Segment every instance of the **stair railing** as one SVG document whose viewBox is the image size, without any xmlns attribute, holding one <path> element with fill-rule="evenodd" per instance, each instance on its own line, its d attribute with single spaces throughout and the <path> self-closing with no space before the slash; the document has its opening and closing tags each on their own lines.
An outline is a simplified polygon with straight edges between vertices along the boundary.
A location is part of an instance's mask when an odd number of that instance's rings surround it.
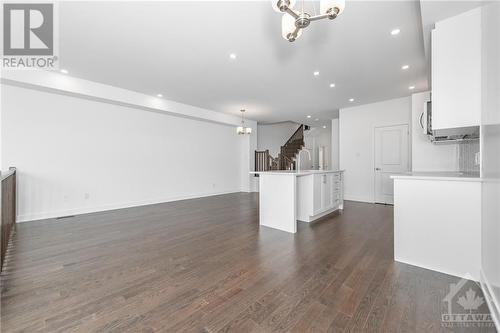
<svg viewBox="0 0 500 333">
<path fill-rule="evenodd" d="M 1 173 L 1 213 L 0 219 L 1 235 L 0 272 L 3 268 L 8 247 L 10 238 L 15 228 L 16 218 L 16 197 L 17 193 L 16 188 L 16 168 L 9 168 L 9 172 Z"/>
<path fill-rule="evenodd" d="M 301 124 L 280 149 L 280 152 L 277 158 L 274 158 L 270 155 L 269 150 L 261 151 L 255 151 L 255 171 L 285 170 L 296 170 L 296 163 L 294 159 L 296 153 L 301 149 L 304 144 L 304 130 L 307 128 Z"/>
<path fill-rule="evenodd" d="M 304 126 L 302 123 L 287 141 L 284 145 L 285 146 L 290 145 L 293 141 L 300 140 L 298 139 L 303 140 L 304 136 Z"/>
<path fill-rule="evenodd" d="M 281 145 L 280 154 L 280 169 L 285 170 L 296 170 L 296 164 L 294 160 L 295 155 L 300 149 L 304 144 L 304 125 L 300 125 L 297 129 L 287 141 L 282 147 Z"/>
</svg>

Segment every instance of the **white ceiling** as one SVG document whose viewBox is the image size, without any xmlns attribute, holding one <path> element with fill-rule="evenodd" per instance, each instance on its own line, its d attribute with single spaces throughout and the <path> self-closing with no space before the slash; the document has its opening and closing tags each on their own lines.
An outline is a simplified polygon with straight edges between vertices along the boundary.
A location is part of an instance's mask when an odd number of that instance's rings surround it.
<svg viewBox="0 0 500 333">
<path fill-rule="evenodd" d="M 314 118 L 321 118 L 320 123 L 325 123 L 338 108 L 410 95 L 409 85 L 417 86 L 413 92 L 427 89 L 426 65 L 422 36 L 422 27 L 419 1 L 348 1 L 344 13 L 337 20 L 313 22 L 294 44 L 281 39 L 281 15 L 273 11 L 269 1 L 233 2 L 60 2 L 60 53 L 61 67 L 69 70 L 70 75 L 154 95 L 160 93 L 168 99 L 232 114 L 239 114 L 239 108 L 247 108 L 247 117 L 262 122 L 294 121 L 313 124 Z M 390 31 L 396 27 L 402 30 L 398 36 L 391 36 Z M 400 70 L 403 64 L 411 65 L 408 71 Z M 237 53 L 235 61 L 229 58 L 230 53 Z M 315 69 L 320 71 L 319 77 L 312 76 Z M 352 97 L 356 99 L 352 104 L 347 100 Z M 328 87 L 331 82 L 336 84 L 335 88 Z M 311 119 L 304 118 L 308 114 L 312 115 Z"/>
</svg>

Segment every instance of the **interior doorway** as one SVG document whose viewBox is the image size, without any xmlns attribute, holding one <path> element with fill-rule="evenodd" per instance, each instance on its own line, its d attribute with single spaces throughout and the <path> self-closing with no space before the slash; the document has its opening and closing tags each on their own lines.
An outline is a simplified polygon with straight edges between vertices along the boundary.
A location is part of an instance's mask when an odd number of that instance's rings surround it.
<svg viewBox="0 0 500 333">
<path fill-rule="evenodd" d="M 375 194 L 374 198 L 376 203 L 390 204 L 394 204 L 394 192 L 393 179 L 389 176 L 409 172 L 409 128 L 407 124 L 382 127 L 376 127 L 374 132 L 375 138 L 374 168 L 375 190 Z"/>
</svg>

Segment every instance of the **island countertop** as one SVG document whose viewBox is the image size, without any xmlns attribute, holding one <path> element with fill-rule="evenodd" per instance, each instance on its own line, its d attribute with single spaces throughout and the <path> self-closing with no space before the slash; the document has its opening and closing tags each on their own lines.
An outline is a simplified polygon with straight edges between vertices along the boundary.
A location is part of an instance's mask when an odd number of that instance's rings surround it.
<svg viewBox="0 0 500 333">
<path fill-rule="evenodd" d="M 481 180 L 479 172 L 448 172 L 445 171 L 441 172 L 411 172 L 400 174 L 396 174 L 391 176 L 391 178 L 396 179 L 426 180 L 432 180 L 455 181 L 479 181 Z"/>
<path fill-rule="evenodd" d="M 301 176 L 305 176 L 315 174 L 333 173 L 344 172 L 344 170 L 298 170 L 300 171 L 294 170 L 275 170 L 271 171 L 254 171 L 250 172 L 250 174 L 254 174 L 273 175 L 286 175 Z"/>
</svg>

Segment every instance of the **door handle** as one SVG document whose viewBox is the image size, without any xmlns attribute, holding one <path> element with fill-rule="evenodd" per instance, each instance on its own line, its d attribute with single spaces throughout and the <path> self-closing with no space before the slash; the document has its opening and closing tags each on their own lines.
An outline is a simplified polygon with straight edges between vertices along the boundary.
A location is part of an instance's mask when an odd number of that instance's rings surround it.
<svg viewBox="0 0 500 333">
<path fill-rule="evenodd" d="M 381 168 L 376 167 L 375 170 L 377 171 L 381 171 Z"/>
</svg>

